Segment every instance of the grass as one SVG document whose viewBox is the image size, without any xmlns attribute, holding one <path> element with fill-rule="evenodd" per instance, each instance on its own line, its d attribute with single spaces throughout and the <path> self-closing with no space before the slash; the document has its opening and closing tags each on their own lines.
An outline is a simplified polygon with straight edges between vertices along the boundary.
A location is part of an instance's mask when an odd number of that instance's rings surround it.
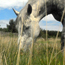
<svg viewBox="0 0 65 65">
<path fill-rule="evenodd" d="M 4 36 L 0 36 L 0 53 L 2 57 L 1 61 L 2 59 L 2 64 L 5 65 L 16 65 L 17 61 L 18 51 L 17 41 L 17 37 L 15 36 L 11 37 L 13 36 L 6 36 L 8 37 Z M 32 65 L 47 65 L 47 60 L 46 47 L 47 49 L 46 45 L 46 41 L 42 39 L 38 38 L 36 42 L 34 44 L 32 58 Z M 54 46 L 54 40 L 56 39 L 52 38 L 51 38 L 47 40 L 48 44 L 48 64 L 50 61 L 50 59 L 53 48 L 54 47 L 54 51 L 51 61 L 50 65 L 63 65 L 63 55 L 61 51 L 55 58 L 54 56 L 59 52 L 61 47 L 61 43 L 59 37 L 58 39 L 56 45 L 57 43 L 57 49 L 56 46 Z M 20 55 L 20 64 L 18 65 L 28 65 L 29 55 L 30 55 L 28 50 L 26 53 L 22 53 L 24 52 L 21 50 Z"/>
</svg>

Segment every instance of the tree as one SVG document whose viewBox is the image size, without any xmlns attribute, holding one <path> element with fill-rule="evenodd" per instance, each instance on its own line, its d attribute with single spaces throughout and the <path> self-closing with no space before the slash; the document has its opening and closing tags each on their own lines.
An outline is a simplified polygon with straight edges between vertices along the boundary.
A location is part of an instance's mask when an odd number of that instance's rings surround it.
<svg viewBox="0 0 65 65">
<path fill-rule="evenodd" d="M 9 22 L 9 25 L 7 25 L 7 31 L 10 32 L 17 32 L 15 24 L 15 22 L 12 18 Z"/>
</svg>

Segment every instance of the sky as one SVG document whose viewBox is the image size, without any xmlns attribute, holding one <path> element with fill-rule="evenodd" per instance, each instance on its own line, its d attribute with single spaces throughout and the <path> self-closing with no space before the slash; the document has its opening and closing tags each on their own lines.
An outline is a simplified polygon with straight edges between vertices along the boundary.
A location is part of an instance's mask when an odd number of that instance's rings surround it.
<svg viewBox="0 0 65 65">
<path fill-rule="evenodd" d="M 17 16 L 15 14 L 12 9 L 13 8 L 18 11 L 20 11 L 25 5 L 28 1 L 29 0 L 0 0 L 0 28 L 6 28 L 7 24 L 9 24 L 9 20 L 14 19 L 15 20 Z M 47 16 L 42 19 L 39 23 L 41 29 L 46 30 L 46 29 L 49 30 L 58 31 L 62 31 L 62 25 L 59 21 L 55 20 L 52 14 L 51 14 Z M 47 25 L 46 23 L 47 21 Z"/>
</svg>

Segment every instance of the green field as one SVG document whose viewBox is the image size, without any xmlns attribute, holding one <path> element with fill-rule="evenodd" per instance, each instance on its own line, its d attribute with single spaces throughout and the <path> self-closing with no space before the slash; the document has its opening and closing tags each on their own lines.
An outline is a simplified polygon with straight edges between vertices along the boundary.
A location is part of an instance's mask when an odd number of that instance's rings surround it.
<svg viewBox="0 0 65 65">
<path fill-rule="evenodd" d="M 21 49 L 20 54 L 20 58 L 19 65 L 63 65 L 63 55 L 60 49 L 61 49 L 61 42 L 59 37 L 55 43 L 55 38 L 49 38 L 46 42 L 46 40 L 42 38 L 38 38 L 36 42 L 35 42 L 33 46 L 33 51 L 31 56 L 29 51 L 27 51 L 24 53 Z M 18 39 L 17 36 L 12 36 L 14 35 L 10 36 L 9 35 L 7 36 L 0 36 L 0 62 L 1 60 L 0 65 L 16 65 L 18 60 L 17 59 L 18 55 L 18 51 L 17 40 Z"/>
</svg>

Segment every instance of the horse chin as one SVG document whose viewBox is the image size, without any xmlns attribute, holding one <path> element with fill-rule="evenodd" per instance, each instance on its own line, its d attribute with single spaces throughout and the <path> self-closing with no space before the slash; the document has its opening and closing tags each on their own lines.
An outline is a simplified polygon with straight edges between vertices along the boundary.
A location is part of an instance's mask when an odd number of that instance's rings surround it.
<svg viewBox="0 0 65 65">
<path fill-rule="evenodd" d="M 36 41 L 38 34 L 35 35 L 34 37 L 34 40 L 32 36 L 29 37 L 27 35 L 25 35 L 21 37 L 20 35 L 18 39 L 20 39 L 18 40 L 19 48 L 20 48 L 20 50 L 23 50 L 25 52 L 31 48 L 32 43 L 34 43 Z M 38 33 L 38 32 L 37 32 Z"/>
</svg>

